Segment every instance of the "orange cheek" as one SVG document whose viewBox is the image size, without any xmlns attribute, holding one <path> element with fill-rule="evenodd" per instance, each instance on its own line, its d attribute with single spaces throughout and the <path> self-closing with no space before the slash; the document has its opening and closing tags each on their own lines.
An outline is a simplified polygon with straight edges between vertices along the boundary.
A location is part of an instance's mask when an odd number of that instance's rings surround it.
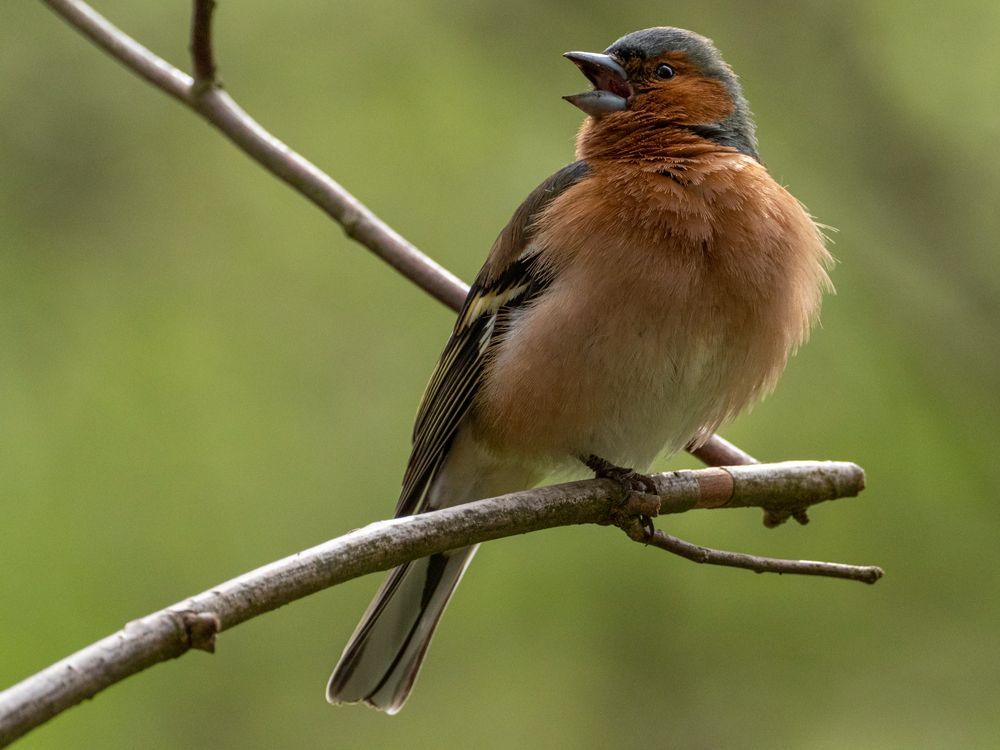
<svg viewBox="0 0 1000 750">
<path fill-rule="evenodd" d="M 734 108 L 731 98 L 724 85 L 717 81 L 699 77 L 679 78 L 651 94 L 651 105 L 658 113 L 669 112 L 677 122 L 693 125 L 718 122 L 729 116 Z"/>
</svg>

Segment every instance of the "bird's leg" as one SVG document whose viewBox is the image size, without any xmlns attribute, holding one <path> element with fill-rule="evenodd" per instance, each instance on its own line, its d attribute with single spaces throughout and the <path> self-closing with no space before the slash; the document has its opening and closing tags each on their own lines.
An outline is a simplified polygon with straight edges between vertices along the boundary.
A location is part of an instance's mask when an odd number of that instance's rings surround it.
<svg viewBox="0 0 1000 750">
<path fill-rule="evenodd" d="M 628 468 L 620 467 L 598 456 L 592 454 L 580 459 L 586 466 L 595 472 L 596 478 L 603 478 L 615 481 L 623 490 L 622 510 L 629 511 L 633 519 L 637 518 L 644 538 L 649 539 L 655 530 L 651 519 L 658 511 L 659 503 L 655 501 L 652 505 L 643 498 L 636 498 L 635 495 L 658 495 L 656 485 L 652 477 Z M 633 536 L 629 529 L 619 523 L 626 532 Z M 637 513 L 630 506 L 638 506 Z M 635 504 L 634 500 L 641 501 Z"/>
</svg>

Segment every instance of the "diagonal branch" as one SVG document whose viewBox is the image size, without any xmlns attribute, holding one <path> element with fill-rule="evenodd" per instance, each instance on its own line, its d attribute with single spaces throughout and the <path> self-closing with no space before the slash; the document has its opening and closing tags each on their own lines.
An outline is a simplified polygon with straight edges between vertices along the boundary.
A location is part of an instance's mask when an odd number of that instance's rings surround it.
<svg viewBox="0 0 1000 750">
<path fill-rule="evenodd" d="M 196 85 L 192 78 L 153 53 L 119 29 L 81 0 L 43 0 L 50 8 L 118 61 L 153 85 L 197 112 L 249 156 L 301 194 L 342 225 L 348 236 L 358 241 L 438 300 L 456 310 L 462 304 L 468 288 L 456 277 L 415 248 L 328 175 L 264 129 L 217 86 Z M 214 56 L 201 54 L 211 50 L 207 10 L 200 22 L 197 12 L 191 28 L 198 38 L 191 41 L 192 52 L 214 66 Z"/>
<path fill-rule="evenodd" d="M 585 480 L 492 498 L 423 514 L 377 522 L 338 538 L 264 566 L 165 609 L 127 624 L 123 629 L 91 645 L 0 693 L 0 746 L 4 746 L 58 714 L 110 686 L 157 663 L 177 657 L 192 649 L 213 650 L 216 634 L 300 598 L 365 574 L 388 569 L 430 554 L 495 539 L 564 525 L 619 523 L 620 487 L 610 480 Z M 829 500 L 857 495 L 864 487 L 864 471 L 851 463 L 803 461 L 661 474 L 655 477 L 661 513 L 678 513 L 693 509 L 764 507 L 788 512 Z M 840 566 L 854 569 L 853 579 L 872 581 L 881 573 L 873 567 Z"/>
<path fill-rule="evenodd" d="M 199 114 L 260 165 L 290 186 L 340 224 L 347 236 L 363 245 L 437 300 L 457 311 L 464 301 L 469 288 L 457 277 L 418 250 L 327 174 L 267 131 L 217 85 L 211 39 L 211 22 L 214 0 L 194 0 L 192 23 L 191 49 L 195 80 L 155 54 L 108 21 L 82 0 L 42 0 L 53 11 L 130 70 Z M 706 444 L 692 453 L 708 465 L 734 465 L 756 462 L 751 456 L 713 435 Z"/>
</svg>

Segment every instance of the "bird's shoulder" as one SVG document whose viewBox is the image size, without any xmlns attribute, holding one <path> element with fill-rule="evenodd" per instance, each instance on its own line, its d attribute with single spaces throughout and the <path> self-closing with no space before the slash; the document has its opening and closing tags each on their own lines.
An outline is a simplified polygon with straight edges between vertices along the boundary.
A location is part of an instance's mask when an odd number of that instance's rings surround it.
<svg viewBox="0 0 1000 750">
<path fill-rule="evenodd" d="M 474 285 L 486 287 L 492 285 L 528 250 L 536 229 L 536 219 L 553 201 L 569 189 L 592 175 L 594 170 L 587 161 L 578 160 L 560 169 L 545 180 L 530 193 L 515 211 L 496 239 Z"/>
</svg>

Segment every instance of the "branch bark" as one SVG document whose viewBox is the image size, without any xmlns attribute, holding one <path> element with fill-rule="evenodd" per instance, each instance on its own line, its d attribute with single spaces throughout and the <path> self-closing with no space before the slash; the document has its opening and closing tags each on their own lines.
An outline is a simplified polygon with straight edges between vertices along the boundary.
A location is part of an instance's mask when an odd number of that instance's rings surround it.
<svg viewBox="0 0 1000 750">
<path fill-rule="evenodd" d="M 0 747 L 5 746 L 49 719 L 106 688 L 157 663 L 181 656 L 191 649 L 213 650 L 216 634 L 310 594 L 366 574 L 387 569 L 430 554 L 495 539 L 564 525 L 620 523 L 621 488 L 610 480 L 586 480 L 517 493 L 417 515 L 378 522 L 260 568 L 138 620 L 0 693 Z M 668 473 L 655 476 L 661 514 L 681 513 L 689 510 L 758 507 L 789 512 L 829 500 L 857 495 L 864 487 L 863 469 L 851 463 L 806 461 Z M 853 569 L 848 577 L 873 582 L 882 572 L 872 566 L 838 566 Z M 775 572 L 819 572 L 806 562 L 809 571 L 785 569 Z"/>
</svg>

